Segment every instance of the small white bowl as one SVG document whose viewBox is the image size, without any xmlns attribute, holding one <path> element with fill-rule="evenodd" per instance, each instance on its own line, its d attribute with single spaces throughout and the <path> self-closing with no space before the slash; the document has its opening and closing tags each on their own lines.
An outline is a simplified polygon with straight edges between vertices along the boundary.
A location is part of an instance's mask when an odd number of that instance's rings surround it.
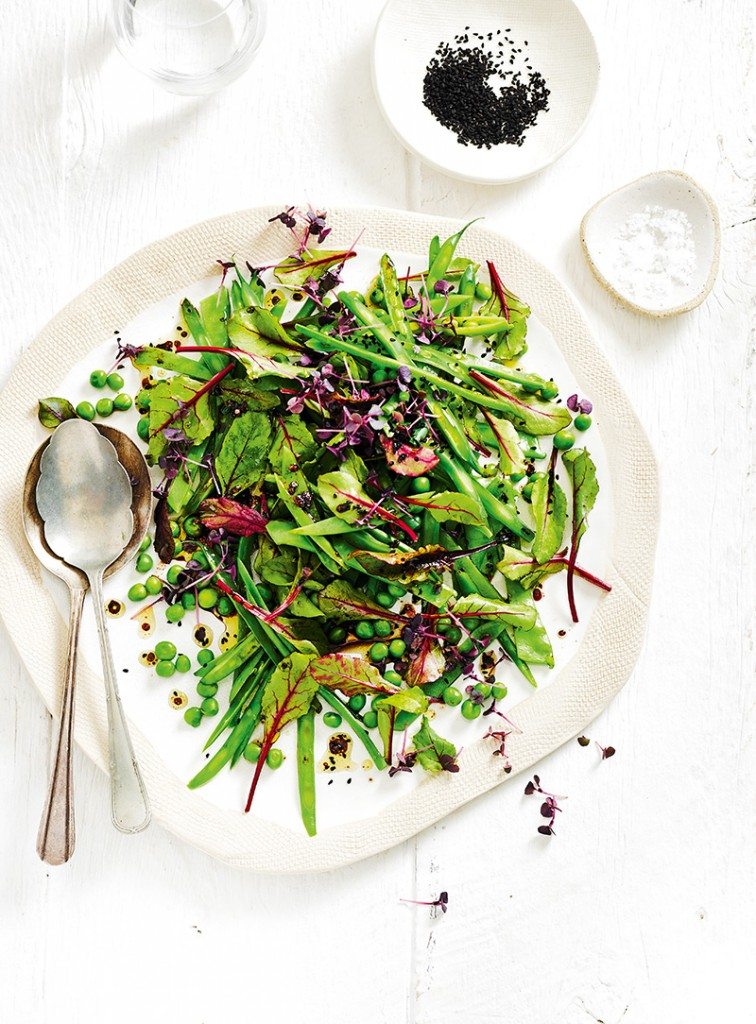
<svg viewBox="0 0 756 1024">
<path fill-rule="evenodd" d="M 458 178 L 484 184 L 500 184 L 520 180 L 550 165 L 574 143 L 586 124 L 597 91 L 599 75 L 599 60 L 594 37 L 573 0 L 425 0 L 389 0 L 378 21 L 373 46 L 373 77 L 377 99 L 387 121 L 403 144 L 433 167 Z M 423 85 L 427 67 L 439 44 L 465 32 L 468 25 L 471 33 L 507 32 L 523 51 L 522 61 L 527 56 L 533 69 L 541 73 L 550 92 L 548 109 L 540 113 L 535 124 L 526 131 L 523 145 L 500 144 L 488 149 L 461 144 L 455 133 L 438 122 L 423 103 Z"/>
<path fill-rule="evenodd" d="M 720 226 L 717 208 L 711 197 L 694 179 L 681 171 L 659 171 L 644 176 L 616 190 L 597 202 L 584 216 L 580 230 L 581 245 L 587 261 L 597 280 L 622 304 L 633 311 L 656 318 L 671 317 L 688 311 L 700 305 L 712 289 L 717 274 L 720 250 Z M 690 283 L 673 285 L 668 300 L 654 304 L 639 302 L 618 281 L 617 271 L 613 263 L 613 243 L 629 216 L 655 206 L 675 209 L 684 212 L 691 224 L 696 264 Z"/>
</svg>

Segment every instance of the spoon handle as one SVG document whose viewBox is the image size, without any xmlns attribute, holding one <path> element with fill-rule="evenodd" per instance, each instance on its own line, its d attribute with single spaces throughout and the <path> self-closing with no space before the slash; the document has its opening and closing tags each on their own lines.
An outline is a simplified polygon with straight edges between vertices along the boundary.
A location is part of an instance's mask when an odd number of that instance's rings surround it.
<svg viewBox="0 0 756 1024">
<path fill-rule="evenodd" d="M 103 575 L 102 571 L 91 573 L 89 577 L 101 650 L 107 705 L 109 740 L 109 764 L 111 784 L 111 812 L 114 826 L 123 833 L 136 833 L 146 828 L 150 821 L 150 809 L 144 785 L 135 757 L 119 695 L 106 623 L 102 590 Z"/>
<path fill-rule="evenodd" d="M 47 797 L 40 824 L 37 839 L 37 851 L 40 858 L 48 864 L 59 865 L 68 861 L 73 853 L 75 845 L 75 822 L 73 808 L 72 744 L 73 737 L 74 697 L 79 631 L 85 591 L 84 587 L 71 587 L 67 657 L 61 712 Z"/>
</svg>

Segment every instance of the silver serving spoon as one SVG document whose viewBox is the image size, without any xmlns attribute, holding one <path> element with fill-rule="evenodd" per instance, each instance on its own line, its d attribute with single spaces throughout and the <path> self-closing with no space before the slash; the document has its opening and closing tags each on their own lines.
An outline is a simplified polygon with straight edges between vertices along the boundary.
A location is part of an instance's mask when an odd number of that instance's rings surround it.
<svg viewBox="0 0 756 1024">
<path fill-rule="evenodd" d="M 94 425 L 82 420 L 68 420 L 60 425 L 41 454 L 39 479 L 36 488 L 36 505 L 44 526 L 44 539 L 53 553 L 86 576 L 92 595 L 103 664 L 108 719 L 112 820 L 117 829 L 129 833 L 141 831 L 149 824 L 150 811 L 142 779 L 135 758 L 119 696 L 108 636 L 102 591 L 104 572 L 120 558 L 133 539 L 132 489 L 130 478 L 120 461 L 115 448 Z M 77 627 L 82 599 L 78 598 L 72 604 L 72 626 Z"/>
</svg>

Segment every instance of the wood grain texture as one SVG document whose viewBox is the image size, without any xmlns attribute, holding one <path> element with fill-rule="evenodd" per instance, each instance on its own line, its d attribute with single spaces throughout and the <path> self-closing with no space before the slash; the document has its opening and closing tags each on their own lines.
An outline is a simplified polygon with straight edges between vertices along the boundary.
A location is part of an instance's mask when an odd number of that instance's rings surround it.
<svg viewBox="0 0 756 1024">
<path fill-rule="evenodd" d="M 753 112 L 745 108 L 754 88 L 751 2 L 581 0 L 600 47 L 603 79 L 596 110 L 583 138 L 562 160 L 536 178 L 502 189 L 461 184 L 421 167 L 400 148 L 377 112 L 370 84 L 369 47 L 381 0 L 292 0 L 272 5 L 267 39 L 251 71 L 222 94 L 198 101 L 164 94 L 129 70 L 113 51 L 105 25 L 105 0 L 66 5 L 9 0 L 0 7 L 4 60 L 0 65 L 2 226 L 2 377 L 52 312 L 121 258 L 156 237 L 208 216 L 261 201 L 391 205 L 455 216 L 481 214 L 551 267 L 572 287 L 651 435 L 661 461 L 664 511 L 648 643 L 632 680 L 590 733 L 617 748 L 617 757 L 601 764 L 596 749 L 570 744 L 547 759 L 540 772 L 545 785 L 568 797 L 555 840 L 536 837 L 538 805 L 523 797 L 519 780 L 477 801 L 410 844 L 349 870 L 312 879 L 255 878 L 216 865 L 155 827 L 141 837 L 122 837 L 109 827 L 107 781 L 77 755 L 78 850 L 70 865 L 55 871 L 36 861 L 34 836 L 46 785 L 50 724 L 4 635 L 0 632 L 0 1020 L 15 1024 L 92 1024 L 163 1020 L 210 1024 L 254 1016 L 329 1024 L 337 1014 L 364 1024 L 493 1024 L 508 1019 L 523 1024 L 708 1024 L 713 1019 L 746 1020 L 751 1006 L 747 954 L 752 919 L 753 667 L 753 328 L 756 291 Z M 684 169 L 712 192 L 723 216 L 723 265 L 714 292 L 700 310 L 665 324 L 642 320 L 618 307 L 592 279 L 579 250 L 576 231 L 585 208 L 615 186 L 662 166 Z M 400 896 L 434 897 L 441 888 L 450 891 L 450 913 L 432 922 L 424 908 L 399 905 Z"/>
</svg>

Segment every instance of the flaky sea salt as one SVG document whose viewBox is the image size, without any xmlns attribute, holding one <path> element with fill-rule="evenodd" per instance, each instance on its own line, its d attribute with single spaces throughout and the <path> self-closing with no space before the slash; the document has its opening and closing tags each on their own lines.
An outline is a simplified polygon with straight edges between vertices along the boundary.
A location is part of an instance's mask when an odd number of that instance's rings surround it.
<svg viewBox="0 0 756 1024">
<path fill-rule="evenodd" d="M 655 205 L 646 205 L 644 209 L 629 216 L 613 238 L 613 275 L 621 292 L 640 304 L 660 308 L 673 300 L 680 290 L 689 287 L 695 275 L 697 259 L 691 223 L 683 210 Z"/>
</svg>

